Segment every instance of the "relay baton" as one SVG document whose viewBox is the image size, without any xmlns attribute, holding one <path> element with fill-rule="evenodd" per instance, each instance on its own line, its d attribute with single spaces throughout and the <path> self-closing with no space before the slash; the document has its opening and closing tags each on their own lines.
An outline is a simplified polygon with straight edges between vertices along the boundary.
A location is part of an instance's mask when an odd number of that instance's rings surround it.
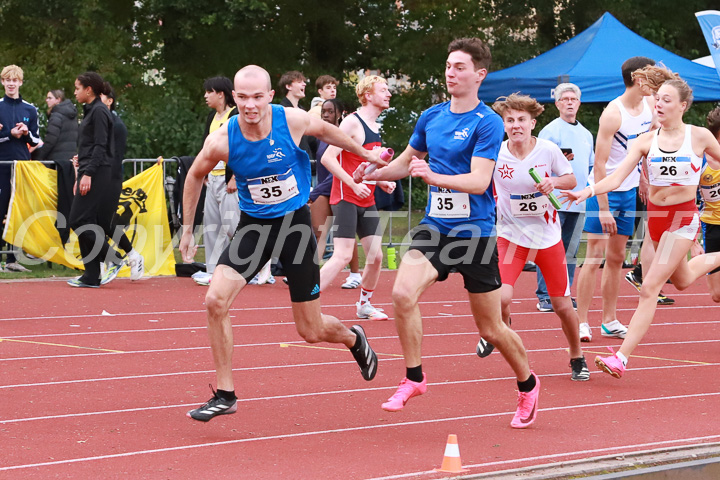
<svg viewBox="0 0 720 480">
<path fill-rule="evenodd" d="M 562 210 L 562 205 L 552 191 L 547 195 L 551 204 L 554 206 L 556 210 Z M 539 184 L 542 180 L 538 173 L 533 169 L 535 168 L 530 168 L 528 172 L 535 182 Z"/>
<path fill-rule="evenodd" d="M 391 148 L 386 148 L 380 155 L 380 159 L 384 161 L 388 161 L 392 158 L 394 154 L 394 150 Z M 366 175 L 371 173 L 377 169 L 377 164 L 370 164 L 365 170 L 364 174 L 366 174 Z"/>
</svg>

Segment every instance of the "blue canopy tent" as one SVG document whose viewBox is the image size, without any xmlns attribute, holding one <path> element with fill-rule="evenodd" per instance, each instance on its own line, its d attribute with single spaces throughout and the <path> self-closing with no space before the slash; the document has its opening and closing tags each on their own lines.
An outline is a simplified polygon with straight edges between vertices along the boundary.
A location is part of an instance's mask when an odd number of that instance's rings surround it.
<svg viewBox="0 0 720 480">
<path fill-rule="evenodd" d="M 490 73 L 480 87 L 479 98 L 487 103 L 492 103 L 499 97 L 518 91 L 531 96 L 542 103 L 554 103 L 553 92 L 555 85 L 564 82 L 573 82 L 581 88 L 583 102 L 607 102 L 622 94 L 624 89 L 621 73 L 621 64 L 632 56 L 645 56 L 661 62 L 671 70 L 680 74 L 693 90 L 695 101 L 720 101 L 720 78 L 716 70 L 676 55 L 656 45 L 631 31 L 608 12 L 586 30 L 564 43 L 530 60 L 506 69 Z"/>
</svg>

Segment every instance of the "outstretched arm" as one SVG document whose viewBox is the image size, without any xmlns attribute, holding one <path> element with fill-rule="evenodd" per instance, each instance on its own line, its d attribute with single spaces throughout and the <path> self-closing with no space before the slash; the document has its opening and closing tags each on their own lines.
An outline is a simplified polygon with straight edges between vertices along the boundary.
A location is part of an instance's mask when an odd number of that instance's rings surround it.
<svg viewBox="0 0 720 480">
<path fill-rule="evenodd" d="M 469 173 L 456 175 L 446 175 L 433 172 L 430 168 L 428 163 L 421 159 L 413 157 L 410 167 L 410 175 L 421 178 L 429 185 L 455 190 L 472 194 L 483 194 L 490 185 L 495 164 L 493 160 L 481 157 L 472 157 L 471 164 L 471 170 Z"/>
<path fill-rule="evenodd" d="M 631 147 L 626 157 L 611 175 L 604 178 L 600 181 L 579 191 L 561 190 L 560 197 L 566 199 L 562 202 L 574 201 L 577 204 L 592 196 L 605 194 L 614 190 L 620 186 L 625 178 L 636 168 L 640 160 L 647 152 L 651 138 L 652 133 L 647 133 L 639 137 Z"/>
<path fill-rule="evenodd" d="M 365 163 L 359 166 L 355 173 L 354 177 L 362 177 L 362 180 L 375 181 L 389 181 L 396 180 L 407 177 L 410 173 L 410 164 L 413 158 L 424 158 L 427 153 L 419 151 L 408 145 L 404 151 L 400 155 L 390 162 L 388 166 L 376 170 L 368 174 L 363 174 L 369 164 Z"/>
<path fill-rule="evenodd" d="M 308 135 L 313 136 L 329 144 L 357 155 L 366 161 L 382 166 L 388 163 L 380 159 L 380 149 L 372 150 L 366 150 L 363 146 L 356 142 L 336 126 L 317 118 L 300 109 L 286 109 L 285 112 L 289 127 L 294 138 L 299 138 L 303 135 Z"/>
</svg>

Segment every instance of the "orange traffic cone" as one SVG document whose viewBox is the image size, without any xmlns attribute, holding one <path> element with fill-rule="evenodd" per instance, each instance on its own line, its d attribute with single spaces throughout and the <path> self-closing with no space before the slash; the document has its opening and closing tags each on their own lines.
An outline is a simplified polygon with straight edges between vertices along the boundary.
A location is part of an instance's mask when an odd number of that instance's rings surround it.
<svg viewBox="0 0 720 480">
<path fill-rule="evenodd" d="M 457 435 L 453 434 L 449 434 L 441 467 L 434 471 L 453 473 L 467 472 L 467 469 L 463 469 L 460 456 Z"/>
</svg>

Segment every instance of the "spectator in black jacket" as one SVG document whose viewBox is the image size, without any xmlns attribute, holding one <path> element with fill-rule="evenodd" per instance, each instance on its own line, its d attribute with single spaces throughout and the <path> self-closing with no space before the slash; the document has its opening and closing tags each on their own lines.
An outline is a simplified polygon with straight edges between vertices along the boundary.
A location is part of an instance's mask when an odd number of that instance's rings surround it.
<svg viewBox="0 0 720 480">
<path fill-rule="evenodd" d="M 22 69 L 15 65 L 7 65 L 0 73 L 1 82 L 6 94 L 0 101 L 0 161 L 29 160 L 30 156 L 29 146 L 33 147 L 39 144 L 40 140 L 38 131 L 37 110 L 35 106 L 23 100 L 19 92 L 24 80 L 24 74 Z M 9 205 L 11 189 L 11 165 L 0 165 L 0 230 Z M 13 254 L 7 254 L 7 263 L 5 267 L 6 271 L 25 272 L 30 271 L 19 264 Z M 0 250 L 4 250 L 6 245 L 0 235 Z"/>
<path fill-rule="evenodd" d="M 76 186 L 76 192 L 70 214 L 69 225 L 77 233 L 85 272 L 82 276 L 69 280 L 68 284 L 74 287 L 91 287 L 96 288 L 100 286 L 100 266 L 101 260 L 98 254 L 106 235 L 110 233 L 110 224 L 117 205 L 116 198 L 112 198 L 113 190 L 112 175 L 113 149 L 113 119 L 109 110 L 102 102 L 100 96 L 104 91 L 104 82 L 101 76 L 95 72 L 87 72 L 78 76 L 75 82 L 75 96 L 78 102 L 84 104 L 84 117 L 80 129 L 78 149 L 78 180 Z"/>
<path fill-rule="evenodd" d="M 115 278 L 126 262 L 131 268 L 131 281 L 139 280 L 144 275 L 144 258 L 133 246 L 124 231 L 125 225 L 118 224 L 120 217 L 117 213 L 117 206 L 120 199 L 124 177 L 123 167 L 122 163 L 125 157 L 127 138 L 127 128 L 116 110 L 116 97 L 114 89 L 109 82 L 104 82 L 104 92 L 101 96 L 102 103 L 111 111 L 113 119 L 114 155 L 112 169 L 112 179 L 113 189 L 112 196 L 116 208 L 110 228 L 114 244 L 125 252 L 126 256 L 122 259 L 115 250 L 112 256 L 108 258 L 109 246 L 107 241 L 103 244 L 100 254 L 100 258 L 109 263 L 108 267 L 101 280 L 101 284 L 106 284 Z"/>
<path fill-rule="evenodd" d="M 46 99 L 48 107 L 48 123 L 43 145 L 34 151 L 32 157 L 37 160 L 69 160 L 77 154 L 78 133 L 79 129 L 77 108 L 71 101 L 65 98 L 64 90 L 49 90 Z"/>
</svg>

